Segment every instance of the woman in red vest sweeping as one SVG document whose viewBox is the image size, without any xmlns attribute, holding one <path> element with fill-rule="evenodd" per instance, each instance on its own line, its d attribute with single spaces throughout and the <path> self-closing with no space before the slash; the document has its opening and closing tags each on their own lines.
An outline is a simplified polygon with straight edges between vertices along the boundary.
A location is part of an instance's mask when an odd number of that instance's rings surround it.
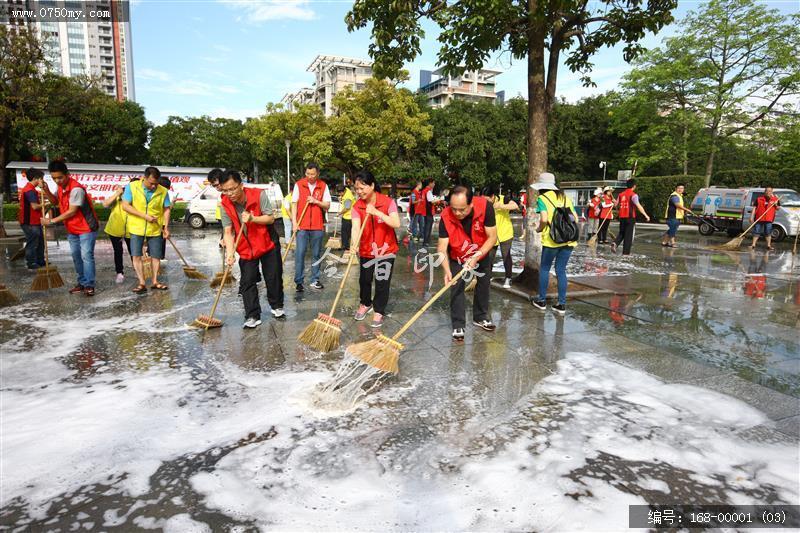
<svg viewBox="0 0 800 533">
<path fill-rule="evenodd" d="M 255 188 L 244 188 L 240 174 L 236 171 L 230 170 L 224 173 L 219 182 L 222 195 L 221 208 L 221 222 L 223 226 L 227 265 L 232 265 L 235 259 L 235 253 L 239 253 L 240 279 L 240 291 L 245 309 L 245 317 L 244 328 L 254 328 L 261 324 L 261 310 L 257 285 L 259 280 L 259 265 L 263 275 L 267 290 L 267 297 L 273 316 L 280 318 L 284 316 L 283 305 L 284 299 L 280 250 L 271 239 L 269 226 L 274 223 L 270 202 L 267 191 Z M 243 222 L 245 225 L 244 232 L 235 250 L 234 243 Z"/>
<path fill-rule="evenodd" d="M 438 253 L 447 258 L 443 263 L 445 284 L 449 283 L 453 277 L 464 268 L 474 271 L 477 282 L 474 293 L 473 306 L 473 324 L 487 331 L 494 331 L 496 327 L 491 320 L 489 307 L 491 274 L 493 265 L 493 255 L 492 250 L 497 240 L 497 232 L 494 208 L 484 196 L 473 196 L 472 188 L 462 185 L 455 185 L 450 194 L 450 205 L 442 211 L 439 229 Z M 450 290 L 451 297 L 450 304 L 451 311 L 452 337 L 456 340 L 464 340 L 466 319 L 464 287 L 466 283 L 462 277 Z"/>
<path fill-rule="evenodd" d="M 359 284 L 360 290 L 360 305 L 354 317 L 358 321 L 363 320 L 370 309 L 374 309 L 372 327 L 380 327 L 383 323 L 387 305 L 394 262 L 398 249 L 398 245 L 395 230 L 401 226 L 397 206 L 394 200 L 377 191 L 378 187 L 372 172 L 362 171 L 355 176 L 355 188 L 358 199 L 352 208 L 352 233 L 351 244 L 354 253 L 358 253 L 360 264 Z M 364 228 L 359 243 L 357 236 L 363 223 Z M 373 279 L 375 290 L 373 298 Z"/>
<path fill-rule="evenodd" d="M 631 178 L 627 180 L 626 184 L 627 188 L 617 197 L 619 224 L 619 233 L 614 242 L 611 243 L 612 252 L 616 253 L 618 244 L 623 243 L 623 255 L 629 255 L 631 251 L 634 235 L 637 211 L 643 215 L 649 223 L 650 218 L 640 203 L 638 194 L 635 193 L 636 185 L 635 180 Z"/>
<path fill-rule="evenodd" d="M 758 197 L 755 203 L 755 208 L 752 212 L 751 217 L 751 224 L 757 220 L 760 220 L 755 225 L 753 232 L 753 240 L 751 245 L 751 249 L 755 249 L 760 236 L 765 236 L 766 242 L 767 250 L 772 251 L 771 239 L 772 227 L 776 213 L 780 206 L 779 198 L 773 194 L 773 188 L 770 186 L 766 186 L 763 196 Z"/>
<path fill-rule="evenodd" d="M 25 173 L 28 182 L 23 189 L 19 191 L 19 205 L 18 220 L 26 238 L 25 253 L 26 265 L 28 269 L 36 269 L 45 266 L 44 251 L 44 242 L 41 222 L 42 210 L 41 199 L 36 187 L 45 188 L 43 171 L 30 167 Z"/>
<path fill-rule="evenodd" d="M 54 218 L 44 217 L 45 225 L 55 224 L 63 221 L 66 231 L 74 266 L 77 274 L 77 285 L 69 290 L 71 294 L 83 293 L 87 296 L 93 296 L 95 292 L 95 265 L 94 252 L 99 223 L 93 207 L 92 198 L 83 186 L 70 176 L 66 164 L 62 161 L 51 161 L 48 166 L 51 177 L 57 183 L 57 197 L 51 193 L 47 186 L 42 188 L 52 203 L 56 203 L 59 207 L 61 214 Z"/>
<path fill-rule="evenodd" d="M 305 254 L 309 244 L 312 252 L 312 258 L 311 289 L 320 290 L 324 288 L 320 281 L 320 262 L 325 225 L 325 214 L 330 207 L 331 199 L 329 190 L 325 182 L 318 179 L 320 174 L 319 167 L 316 163 L 306 164 L 305 177 L 296 183 L 293 190 L 291 211 L 293 228 L 296 228 L 295 273 L 296 292 L 303 292 Z M 307 204 L 308 208 L 302 220 L 298 220 Z"/>
</svg>

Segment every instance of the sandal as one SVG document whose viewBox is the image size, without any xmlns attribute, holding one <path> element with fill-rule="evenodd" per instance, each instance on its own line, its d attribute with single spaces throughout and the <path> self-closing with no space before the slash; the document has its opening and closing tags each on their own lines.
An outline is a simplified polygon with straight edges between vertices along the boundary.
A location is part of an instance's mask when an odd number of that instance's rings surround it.
<svg viewBox="0 0 800 533">
<path fill-rule="evenodd" d="M 95 288 L 93 287 L 86 287 L 83 292 L 84 292 L 84 295 L 88 297 L 94 296 L 95 292 Z"/>
<path fill-rule="evenodd" d="M 153 290 L 168 290 L 169 288 L 168 286 L 160 283 L 152 284 L 150 288 Z"/>
<path fill-rule="evenodd" d="M 133 289 L 132 290 L 133 293 L 138 294 L 143 294 L 147 292 L 147 289 L 145 285 L 139 284 Z"/>
</svg>

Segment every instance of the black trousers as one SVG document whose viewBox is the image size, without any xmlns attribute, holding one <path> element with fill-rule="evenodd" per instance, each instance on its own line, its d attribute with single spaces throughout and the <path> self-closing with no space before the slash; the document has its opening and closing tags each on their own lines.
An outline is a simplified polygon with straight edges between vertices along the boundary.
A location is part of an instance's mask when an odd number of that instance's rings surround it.
<svg viewBox="0 0 800 533">
<path fill-rule="evenodd" d="M 352 226 L 352 220 L 341 219 L 341 240 L 344 251 L 349 250 L 350 246 Z"/>
<path fill-rule="evenodd" d="M 481 321 L 489 318 L 490 283 L 493 264 L 495 254 L 491 253 L 479 261 L 477 270 L 479 274 L 473 297 L 473 321 Z M 466 324 L 465 293 L 465 281 L 461 278 L 450 290 L 451 325 L 453 329 L 464 328 Z M 461 263 L 449 258 L 450 269 L 453 276 L 457 275 L 462 269 Z"/>
<path fill-rule="evenodd" d="M 375 312 L 384 315 L 388 304 L 391 279 L 394 268 L 394 258 L 379 259 L 376 263 L 375 259 L 360 257 L 359 288 L 360 286 L 360 304 L 367 306 L 373 306 Z M 372 291 L 373 279 L 375 287 L 375 293 L 373 298 Z M 372 263 L 368 266 L 367 267 L 367 263 Z"/>
<path fill-rule="evenodd" d="M 611 223 L 611 219 L 601 219 L 599 222 L 598 237 L 598 241 L 602 243 L 607 243 L 607 235 L 609 227 Z"/>
<path fill-rule="evenodd" d="M 621 218 L 619 225 L 619 233 L 614 241 L 617 246 L 621 243 L 623 243 L 623 255 L 627 255 L 630 254 L 634 236 L 636 218 Z"/>
<path fill-rule="evenodd" d="M 259 258 L 250 260 L 239 259 L 240 275 L 240 293 L 243 299 L 245 311 L 245 318 L 261 319 L 261 309 L 257 285 L 260 278 L 259 265 L 266 284 L 268 302 L 273 309 L 283 308 L 284 296 L 283 291 L 281 257 L 277 246 Z"/>
<path fill-rule="evenodd" d="M 122 242 L 124 237 L 109 236 L 114 253 L 115 272 L 118 274 L 122 274 L 124 270 L 123 253 Z M 130 238 L 124 238 L 125 244 L 126 244 L 129 256 L 131 252 L 130 242 Z"/>
<path fill-rule="evenodd" d="M 430 241 L 430 238 L 434 219 L 433 215 L 426 215 L 424 218 L 424 225 L 423 244 L 427 245 Z"/>
<path fill-rule="evenodd" d="M 277 219 L 275 223 L 268 225 L 268 231 L 270 238 L 275 245 L 276 249 L 278 249 L 278 255 L 280 255 L 280 236 L 283 235 L 283 224 L 282 219 Z M 281 275 L 282 273 L 282 266 L 281 268 Z"/>
<path fill-rule="evenodd" d="M 511 251 L 513 239 L 508 240 L 500 243 L 500 250 L 503 261 L 504 270 L 505 278 L 511 278 L 513 274 L 513 264 L 512 260 Z"/>
</svg>

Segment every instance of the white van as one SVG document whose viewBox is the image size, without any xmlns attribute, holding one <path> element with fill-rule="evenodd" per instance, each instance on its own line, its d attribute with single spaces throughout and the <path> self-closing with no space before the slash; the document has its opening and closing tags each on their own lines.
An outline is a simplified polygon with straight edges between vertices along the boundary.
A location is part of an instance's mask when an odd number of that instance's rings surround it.
<svg viewBox="0 0 800 533">
<path fill-rule="evenodd" d="M 208 224 L 217 223 L 216 214 L 216 209 L 220 199 L 220 194 L 215 188 L 210 185 L 206 185 L 203 189 L 196 194 L 188 203 L 185 219 L 193 229 L 199 229 L 203 228 Z M 255 188 L 267 190 L 270 197 L 277 210 L 276 217 L 281 219 L 280 205 L 283 198 L 283 194 L 280 187 L 277 183 L 259 184 L 251 184 L 247 183 L 243 186 L 250 188 Z"/>
</svg>

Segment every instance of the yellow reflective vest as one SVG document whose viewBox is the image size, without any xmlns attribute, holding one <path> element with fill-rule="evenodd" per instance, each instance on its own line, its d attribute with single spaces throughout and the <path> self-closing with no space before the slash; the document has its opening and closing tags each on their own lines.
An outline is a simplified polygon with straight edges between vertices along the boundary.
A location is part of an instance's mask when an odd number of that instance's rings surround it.
<svg viewBox="0 0 800 533">
<path fill-rule="evenodd" d="M 509 210 L 505 209 L 495 209 L 496 224 L 497 230 L 497 240 L 498 244 L 513 239 L 514 235 L 513 225 L 510 216 Z M 503 195 L 499 195 L 499 202 L 503 204 L 506 203 Z"/>
<path fill-rule="evenodd" d="M 340 200 L 342 219 L 345 220 L 351 220 L 352 216 L 352 208 L 356 200 L 355 196 L 349 187 L 345 187 L 345 191 Z M 349 208 L 345 208 L 345 202 L 349 200 L 351 203 Z"/>
<path fill-rule="evenodd" d="M 577 214 L 569 196 L 564 195 L 564 201 L 559 201 L 555 192 L 550 190 L 540 195 L 537 201 L 537 206 L 543 206 L 547 213 L 549 221 L 552 221 L 556 207 L 568 207 L 577 220 Z M 573 247 L 577 247 L 577 241 L 573 241 L 565 243 L 557 243 L 551 239 L 549 225 L 546 225 L 541 233 L 542 246 L 553 248 L 568 246 Z"/>
<path fill-rule="evenodd" d="M 122 204 L 122 200 L 118 199 L 110 211 L 109 217 L 104 230 L 106 234 L 116 237 L 124 237 L 129 238 L 130 234 L 127 228 L 128 213 L 124 211 Z"/>
<path fill-rule="evenodd" d="M 669 218 L 669 208 L 673 197 L 678 197 L 678 202 L 677 206 L 682 207 L 684 206 L 683 196 L 676 192 L 672 192 L 668 200 L 667 206 L 665 212 L 665 218 Z M 681 221 L 684 217 L 684 211 L 676 207 L 675 212 L 675 218 Z"/>
<path fill-rule="evenodd" d="M 142 213 L 156 217 L 158 221 L 152 222 L 146 222 L 144 218 L 133 216 L 128 216 L 128 231 L 133 235 L 151 237 L 161 235 L 164 222 L 164 203 L 167 193 L 167 189 L 160 185 L 158 185 L 149 202 L 147 202 L 142 181 L 131 182 L 130 186 L 132 195 L 132 206 L 137 210 Z"/>
<path fill-rule="evenodd" d="M 290 191 L 283 199 L 281 203 L 281 213 L 284 220 L 291 222 L 291 212 L 292 194 Z"/>
</svg>

